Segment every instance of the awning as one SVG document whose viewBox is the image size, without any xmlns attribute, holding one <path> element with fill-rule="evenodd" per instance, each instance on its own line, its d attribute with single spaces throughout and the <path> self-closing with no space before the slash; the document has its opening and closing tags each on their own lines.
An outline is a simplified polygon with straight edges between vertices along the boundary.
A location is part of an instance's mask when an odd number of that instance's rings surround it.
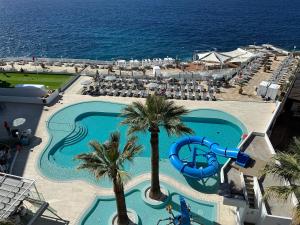
<svg viewBox="0 0 300 225">
<path fill-rule="evenodd" d="M 199 61 L 211 63 L 215 63 L 222 64 L 229 60 L 232 57 L 223 54 L 221 53 L 213 52 L 209 52 L 207 53 L 197 54 L 198 60 Z"/>
</svg>

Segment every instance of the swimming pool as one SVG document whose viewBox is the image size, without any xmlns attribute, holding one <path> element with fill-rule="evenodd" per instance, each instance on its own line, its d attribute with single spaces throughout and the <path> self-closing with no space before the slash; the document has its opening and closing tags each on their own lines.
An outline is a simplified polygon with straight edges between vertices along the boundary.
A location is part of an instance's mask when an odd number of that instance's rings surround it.
<svg viewBox="0 0 300 225">
<path fill-rule="evenodd" d="M 146 183 L 142 183 L 126 194 L 126 202 L 127 208 L 132 209 L 136 212 L 138 216 L 140 221 L 139 225 L 153 225 L 157 224 L 158 220 L 170 217 L 170 216 L 164 208 L 164 207 L 156 209 L 144 203 L 141 197 L 141 191 Z M 107 222 L 112 214 L 116 211 L 116 205 L 114 197 L 97 197 L 91 206 L 86 212 L 79 223 L 81 225 L 107 225 Z M 193 220 L 198 224 L 207 225 L 213 225 L 217 218 L 217 203 L 200 200 L 196 201 L 185 195 L 186 202 L 190 208 Z M 170 199 L 167 205 L 171 205 L 173 210 L 174 215 L 178 215 L 180 211 L 179 195 L 178 191 L 170 186 L 164 184 L 170 192 Z M 161 225 L 167 225 L 166 221 L 159 224 Z"/>
<path fill-rule="evenodd" d="M 125 142 L 127 127 L 119 125 L 122 119 L 119 115 L 124 105 L 120 104 L 105 102 L 94 101 L 92 102 L 86 102 L 68 106 L 57 112 L 47 121 L 47 125 L 50 137 L 49 142 L 41 155 L 39 162 L 39 166 L 43 174 L 50 178 L 57 180 L 68 180 L 81 179 L 103 187 L 111 187 L 111 183 L 107 179 L 103 179 L 96 181 L 92 175 L 85 171 L 81 171 L 75 170 L 79 163 L 73 158 L 78 154 L 90 151 L 87 143 L 91 140 L 98 140 L 102 142 L 106 140 L 111 132 L 118 129 L 122 135 L 121 143 Z M 184 123 L 195 131 L 196 135 L 205 136 L 223 146 L 232 147 L 236 147 L 241 140 L 241 136 L 246 130 L 242 123 L 232 116 L 221 111 L 206 109 L 201 109 L 192 111 L 183 118 Z M 203 192 L 214 193 L 217 189 L 219 180 L 218 176 L 210 178 L 204 183 L 184 177 L 171 166 L 168 159 L 169 146 L 179 137 L 168 137 L 166 132 L 163 129 L 160 133 L 160 173 L 173 177 L 179 181 Z M 144 149 L 139 156 L 135 158 L 133 164 L 126 166 L 132 177 L 145 173 L 150 171 L 150 146 L 149 141 L 150 135 L 147 133 L 138 133 L 139 143 L 143 145 Z M 217 157 L 221 165 L 228 159 L 222 157 Z M 204 158 L 199 161 L 205 163 Z"/>
</svg>

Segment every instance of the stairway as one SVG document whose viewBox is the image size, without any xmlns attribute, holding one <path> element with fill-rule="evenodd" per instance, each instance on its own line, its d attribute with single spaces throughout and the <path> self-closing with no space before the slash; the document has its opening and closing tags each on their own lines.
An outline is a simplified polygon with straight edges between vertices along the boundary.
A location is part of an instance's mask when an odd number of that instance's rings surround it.
<svg viewBox="0 0 300 225">
<path fill-rule="evenodd" d="M 84 126 L 80 125 L 77 125 L 74 131 L 75 132 L 73 132 L 68 136 L 64 139 L 64 143 L 63 146 L 73 145 L 74 144 L 80 141 L 86 137 L 88 133 L 88 129 Z"/>
<path fill-rule="evenodd" d="M 244 178 L 246 190 L 246 193 L 249 206 L 249 208 L 255 209 L 256 208 L 255 205 L 255 194 L 253 185 L 254 185 L 253 177 L 251 176 L 245 175 L 243 176 Z"/>
<path fill-rule="evenodd" d="M 69 146 L 74 145 L 82 140 L 88 135 L 88 128 L 82 125 L 76 125 L 72 133 L 71 133 L 61 141 L 59 143 L 58 150 L 56 150 L 60 152 L 60 154 L 65 154 L 69 155 L 70 153 L 70 149 L 65 149 L 65 147 Z M 46 167 L 46 164 L 49 163 L 48 166 L 51 167 L 55 161 L 55 154 L 56 151 L 53 152 L 55 153 L 50 154 L 49 153 L 48 161 L 43 164 L 43 167 Z M 56 167 L 60 167 L 61 166 L 56 165 Z M 66 167 L 61 167 L 63 168 L 65 168 Z"/>
</svg>

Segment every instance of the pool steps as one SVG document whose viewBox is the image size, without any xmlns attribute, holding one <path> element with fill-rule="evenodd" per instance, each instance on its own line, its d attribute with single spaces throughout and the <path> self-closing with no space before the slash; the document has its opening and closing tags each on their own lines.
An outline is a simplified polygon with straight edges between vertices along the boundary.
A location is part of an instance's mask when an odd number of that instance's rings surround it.
<svg viewBox="0 0 300 225">
<path fill-rule="evenodd" d="M 76 126 L 72 133 L 70 134 L 61 141 L 61 146 L 59 149 L 59 150 L 62 154 L 64 153 L 63 148 L 64 150 L 64 147 L 76 144 L 77 143 L 84 139 L 87 135 L 88 134 L 88 130 L 85 126 L 81 125 L 76 125 Z M 55 156 L 53 155 L 49 155 L 49 162 L 52 163 L 50 164 L 55 163 Z M 63 166 L 62 168 L 64 168 Z"/>
<path fill-rule="evenodd" d="M 85 126 L 81 125 L 77 125 L 72 133 L 65 138 L 64 138 L 62 146 L 67 146 L 72 145 L 80 141 L 86 137 L 88 133 L 88 129 Z"/>
</svg>

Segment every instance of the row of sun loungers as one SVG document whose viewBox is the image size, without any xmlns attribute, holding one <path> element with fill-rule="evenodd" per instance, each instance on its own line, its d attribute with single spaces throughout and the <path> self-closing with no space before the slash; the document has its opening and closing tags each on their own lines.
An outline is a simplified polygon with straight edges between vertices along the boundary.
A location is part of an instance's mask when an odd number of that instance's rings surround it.
<svg viewBox="0 0 300 225">
<path fill-rule="evenodd" d="M 213 85 L 209 85 L 206 87 L 198 82 L 194 80 L 180 80 L 172 79 L 167 80 L 145 79 L 136 79 L 123 77 L 119 77 L 115 76 L 112 80 L 106 78 L 109 76 L 100 75 L 94 76 L 94 84 L 88 87 L 86 85 L 81 92 L 85 95 L 102 96 L 106 95 L 110 96 L 135 97 L 145 98 L 151 93 L 155 93 L 159 95 L 164 96 L 169 99 L 198 100 L 216 100 L 215 93 L 219 93 L 219 88 Z M 153 84 L 151 87 L 151 83 Z"/>
<path fill-rule="evenodd" d="M 130 90 L 132 89 L 126 90 L 124 89 L 122 90 L 110 88 L 104 89 L 92 88 L 86 89 L 88 88 L 84 88 L 82 92 L 83 96 L 88 94 L 94 96 L 114 96 L 127 97 L 146 98 L 151 92 L 152 91 L 144 90 Z M 188 100 L 186 99 L 193 100 L 198 100 L 215 101 L 216 99 L 215 95 L 209 92 L 196 92 L 190 91 L 186 92 L 182 91 L 173 91 L 167 90 L 169 91 L 154 91 L 151 93 L 155 93 L 159 95 L 164 96 L 169 99 L 177 99 Z"/>
<path fill-rule="evenodd" d="M 271 78 L 269 80 L 271 83 L 282 84 L 285 82 L 289 72 L 290 72 L 292 68 L 291 67 L 295 61 L 295 59 L 291 56 L 286 57 L 283 61 L 273 73 Z"/>
<path fill-rule="evenodd" d="M 257 58 L 252 61 L 247 65 L 243 68 L 237 73 L 237 77 L 233 78 L 235 79 L 235 83 L 248 83 L 252 78 L 255 73 L 258 72 L 258 71 L 265 62 L 265 59 L 263 58 Z"/>
<path fill-rule="evenodd" d="M 138 97 L 145 98 L 148 96 L 148 92 L 144 90 L 140 90 L 136 89 L 137 90 L 130 90 L 132 89 L 127 90 L 123 89 L 124 90 L 110 88 L 104 89 L 94 88 L 90 88 L 88 89 L 84 88 L 82 92 L 83 95 L 87 95 L 88 94 L 94 96 L 111 96 L 130 97 Z"/>
<path fill-rule="evenodd" d="M 180 91 L 172 92 L 167 91 L 165 94 L 165 96 L 169 99 L 177 99 L 188 100 L 186 99 L 193 100 L 201 100 L 212 101 L 216 101 L 216 97 L 210 93 L 208 92 L 184 92 Z"/>
</svg>

